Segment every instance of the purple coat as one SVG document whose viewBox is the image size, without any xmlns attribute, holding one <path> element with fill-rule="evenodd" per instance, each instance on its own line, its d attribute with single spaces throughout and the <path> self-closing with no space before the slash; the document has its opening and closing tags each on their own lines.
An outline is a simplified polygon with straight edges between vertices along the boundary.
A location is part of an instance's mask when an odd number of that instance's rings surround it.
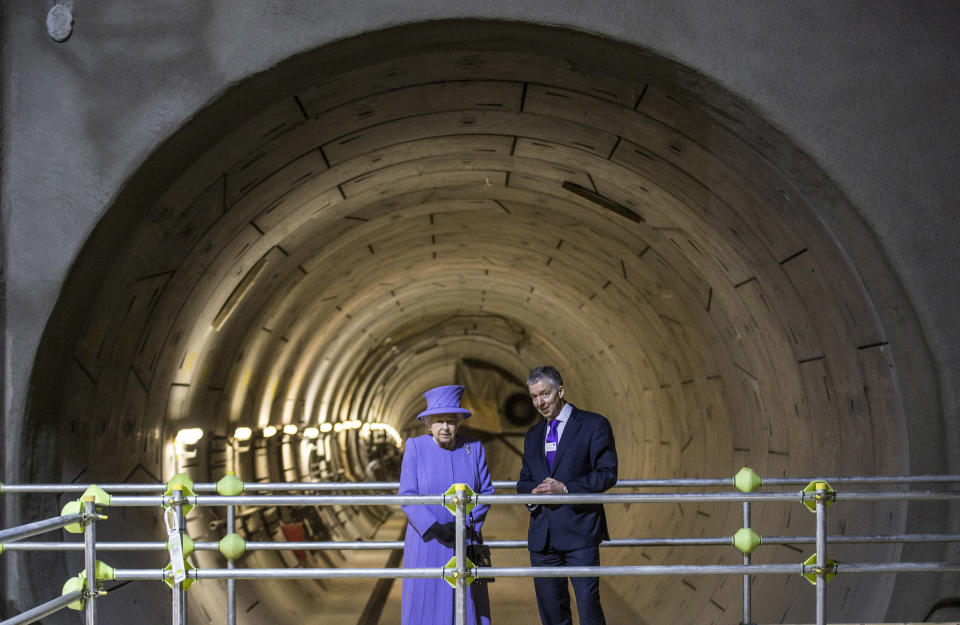
<svg viewBox="0 0 960 625">
<path fill-rule="evenodd" d="M 484 446 L 479 442 L 458 436 L 454 450 L 446 450 L 438 446 L 429 434 L 407 440 L 402 462 L 399 495 L 416 495 L 443 494 L 453 483 L 465 483 L 477 493 L 492 494 L 493 488 L 486 463 Z M 455 622 L 455 590 L 444 580 L 439 578 L 407 579 L 402 580 L 402 625 L 447 625 Z M 447 523 L 455 520 L 454 516 L 442 505 L 409 505 L 401 507 L 409 520 L 405 537 L 403 566 L 413 568 L 442 567 L 453 557 L 454 551 L 435 540 L 423 541 L 422 535 L 434 522 Z M 490 621 L 489 595 L 486 584 L 475 582 L 467 587 L 467 625 L 488 625 Z M 478 505 L 471 512 L 478 532 L 490 506 Z"/>
</svg>

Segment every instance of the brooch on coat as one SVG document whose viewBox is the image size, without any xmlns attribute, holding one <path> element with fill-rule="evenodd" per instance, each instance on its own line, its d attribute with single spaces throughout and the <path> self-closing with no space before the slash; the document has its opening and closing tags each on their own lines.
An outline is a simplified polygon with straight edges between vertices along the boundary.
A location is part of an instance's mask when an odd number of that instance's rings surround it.
<svg viewBox="0 0 960 625">
<path fill-rule="evenodd" d="M 468 456 L 471 452 L 470 449 L 470 445 L 469 443 L 465 443 L 464 446 L 467 455 L 468 453 Z"/>
</svg>

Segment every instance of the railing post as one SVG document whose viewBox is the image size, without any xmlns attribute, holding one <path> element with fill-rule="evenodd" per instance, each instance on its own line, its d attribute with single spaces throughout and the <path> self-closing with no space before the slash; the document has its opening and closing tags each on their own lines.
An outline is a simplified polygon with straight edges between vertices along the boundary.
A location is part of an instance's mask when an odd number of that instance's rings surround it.
<svg viewBox="0 0 960 625">
<path fill-rule="evenodd" d="M 743 552 L 743 566 L 751 565 L 751 553 L 760 543 L 760 539 L 751 528 L 751 505 L 749 501 L 744 501 L 742 505 L 743 517 L 742 527 L 734 537 L 734 544 Z M 747 493 L 755 492 L 763 483 L 763 479 L 752 468 L 744 466 L 733 476 L 733 484 L 740 492 Z M 751 625 L 751 578 L 749 573 L 743 575 L 743 616 L 742 625 Z M 739 545 L 737 540 L 739 535 L 742 538 Z"/>
<path fill-rule="evenodd" d="M 87 583 L 86 602 L 86 625 L 96 625 L 96 608 L 95 599 L 98 595 L 96 556 L 96 521 L 98 517 L 96 510 L 95 496 L 88 495 L 83 498 L 85 518 L 84 525 L 84 552 Z"/>
<path fill-rule="evenodd" d="M 172 625 L 186 625 L 186 597 L 182 582 L 178 582 L 174 576 L 173 580 L 171 597 L 172 601 L 171 607 L 172 611 Z M 182 484 L 172 484 L 171 510 L 176 521 L 180 536 L 181 544 L 184 531 L 183 498 Z"/>
<path fill-rule="evenodd" d="M 751 606 L 751 579 L 749 573 L 743 576 L 743 618 L 742 625 L 752 625 Z M 751 505 L 748 500 L 743 503 L 743 528 L 747 529 L 751 529 Z M 743 565 L 751 565 L 751 553 L 743 553 Z"/>
<path fill-rule="evenodd" d="M 828 569 L 826 538 L 827 521 L 826 512 L 827 505 L 826 498 L 826 483 L 819 482 L 817 486 L 816 495 L 816 518 L 817 522 L 816 533 L 817 562 L 816 605 L 816 613 L 817 625 L 826 625 L 825 611 L 826 607 L 826 576 Z"/>
<path fill-rule="evenodd" d="M 456 484 L 456 535 L 455 544 L 456 570 L 456 589 L 455 593 L 456 611 L 455 625 L 466 625 L 466 555 L 465 540 L 466 522 L 465 518 L 466 500 L 465 484 Z"/>
<path fill-rule="evenodd" d="M 227 621 L 228 625 L 235 625 L 236 621 L 236 580 L 232 578 L 227 580 Z M 235 509 L 233 505 L 228 505 L 226 510 L 227 516 L 227 534 L 235 533 Z M 227 557 L 227 568 L 232 569 L 236 567 L 233 559 Z"/>
</svg>

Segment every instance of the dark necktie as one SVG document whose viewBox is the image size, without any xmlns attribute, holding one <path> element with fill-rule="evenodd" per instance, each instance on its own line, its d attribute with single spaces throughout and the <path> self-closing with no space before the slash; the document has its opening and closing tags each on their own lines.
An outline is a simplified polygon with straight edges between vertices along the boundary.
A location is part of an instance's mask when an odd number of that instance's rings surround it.
<svg viewBox="0 0 960 625">
<path fill-rule="evenodd" d="M 545 440 L 547 444 L 553 443 L 553 447 L 552 450 L 546 452 L 546 458 L 548 466 L 548 469 L 552 471 L 554 459 L 556 454 L 558 441 L 558 431 L 559 419 L 554 418 L 553 420 L 549 422 L 549 430 Z"/>
</svg>

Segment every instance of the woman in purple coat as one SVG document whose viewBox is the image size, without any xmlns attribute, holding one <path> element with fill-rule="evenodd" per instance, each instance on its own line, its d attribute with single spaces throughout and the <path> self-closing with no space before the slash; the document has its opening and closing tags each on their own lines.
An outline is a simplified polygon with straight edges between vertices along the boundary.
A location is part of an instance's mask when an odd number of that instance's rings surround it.
<svg viewBox="0 0 960 625">
<path fill-rule="evenodd" d="M 459 423 L 471 413 L 459 406 L 464 386 L 442 386 L 426 391 L 427 409 L 417 416 L 427 426 L 428 434 L 407 440 L 403 457 L 399 491 L 399 495 L 432 495 L 445 493 L 453 483 L 465 483 L 477 493 L 492 494 L 493 488 L 486 463 L 484 446 L 479 442 L 456 435 Z M 411 568 L 442 567 L 453 557 L 455 542 L 455 518 L 443 505 L 408 505 L 401 507 L 409 520 L 405 537 L 403 565 Z M 442 578 L 405 578 L 402 583 L 402 625 L 447 625 L 455 622 L 455 590 Z M 475 582 L 467 587 L 467 625 L 490 625 L 490 611 L 488 591 L 485 583 Z M 477 505 L 471 512 L 475 531 L 479 533 L 489 506 Z"/>
</svg>

